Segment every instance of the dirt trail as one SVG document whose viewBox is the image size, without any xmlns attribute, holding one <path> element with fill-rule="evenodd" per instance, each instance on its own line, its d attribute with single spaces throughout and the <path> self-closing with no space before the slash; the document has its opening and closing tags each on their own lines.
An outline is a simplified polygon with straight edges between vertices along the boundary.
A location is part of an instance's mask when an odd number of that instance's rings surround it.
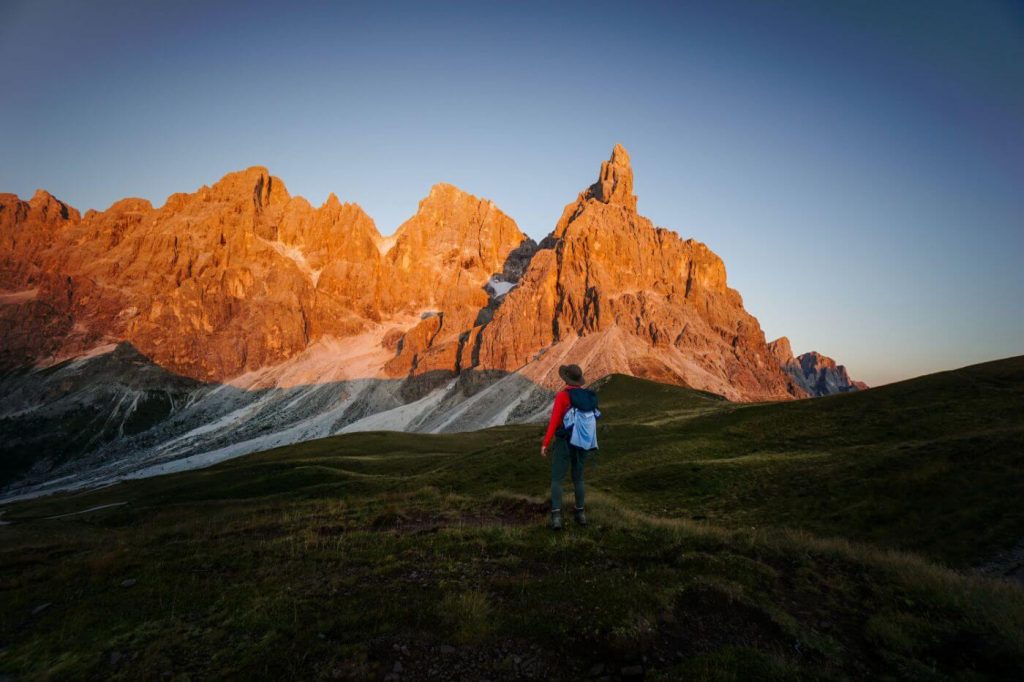
<svg viewBox="0 0 1024 682">
<path fill-rule="evenodd" d="M 51 520 L 69 517 L 79 515 L 113 507 L 121 506 L 128 503 L 121 501 L 123 502 L 117 502 L 91 507 L 86 509 L 68 513 L 46 517 L 43 518 L 46 520 Z"/>
</svg>

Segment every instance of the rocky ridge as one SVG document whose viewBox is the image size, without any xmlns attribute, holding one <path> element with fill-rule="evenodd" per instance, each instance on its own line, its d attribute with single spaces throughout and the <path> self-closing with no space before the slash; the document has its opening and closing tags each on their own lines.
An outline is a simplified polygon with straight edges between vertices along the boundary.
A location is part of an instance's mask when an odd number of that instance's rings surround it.
<svg viewBox="0 0 1024 682">
<path fill-rule="evenodd" d="M 805 391 L 809 396 L 816 397 L 867 389 L 869 387 L 864 382 L 852 380 L 845 366 L 837 364 L 834 360 L 815 351 L 811 351 L 794 357 L 788 337 L 781 337 L 769 343 L 769 348 L 787 374 L 792 378 L 793 382 Z"/>
<path fill-rule="evenodd" d="M 738 400 L 784 400 L 844 389 L 845 369 L 818 362 L 822 377 L 812 383 L 793 371 L 790 356 L 768 345 L 756 319 L 744 310 L 740 294 L 727 286 L 724 263 L 703 244 L 654 225 L 638 213 L 629 154 L 618 144 L 592 184 L 566 206 L 552 233 L 536 245 L 493 203 L 443 183 L 433 186 L 412 217 L 385 239 L 362 208 L 331 195 L 319 208 L 289 193 L 283 182 L 260 166 L 238 171 L 190 194 L 173 194 L 159 209 L 142 199 L 123 199 L 104 211 L 79 212 L 40 189 L 29 201 L 0 193 L 0 382 L 17 398 L 0 415 L 8 446 L 31 450 L 37 446 L 20 421 L 43 413 L 56 425 L 61 411 L 116 404 L 122 420 L 64 459 L 82 461 L 87 451 L 119 463 L 142 451 L 149 462 L 230 448 L 242 441 L 255 448 L 358 428 L 461 430 L 537 418 L 558 381 L 558 364 L 579 363 L 591 380 L 616 372 L 692 386 Z M 119 372 L 147 372 L 145 382 L 126 381 L 122 392 L 94 391 L 89 378 L 109 377 L 113 366 Z M 137 412 L 154 400 L 161 406 L 140 433 Z M 98 359 L 121 347 L 117 362 Z M 159 398 L 160 380 L 175 387 Z"/>
<path fill-rule="evenodd" d="M 291 197 L 282 182 L 258 166 L 233 174 L 192 194 L 174 194 L 158 210 L 142 199 L 125 199 L 103 212 L 89 211 L 83 217 L 42 191 L 27 203 L 12 195 L 0 195 L 0 231 L 4 246 L 0 280 L 8 305 L 2 306 L 0 368 L 7 369 L 74 356 L 104 343 L 127 341 L 163 368 L 198 380 L 221 381 L 291 358 L 320 338 L 353 336 L 385 321 L 404 331 L 425 308 L 443 311 L 447 326 L 463 326 L 489 299 L 481 287 L 527 237 L 493 205 L 445 184 L 434 187 L 415 216 L 397 230 L 389 249 L 370 218 L 358 205 L 340 202 L 333 194 L 317 209 L 300 197 Z"/>
</svg>

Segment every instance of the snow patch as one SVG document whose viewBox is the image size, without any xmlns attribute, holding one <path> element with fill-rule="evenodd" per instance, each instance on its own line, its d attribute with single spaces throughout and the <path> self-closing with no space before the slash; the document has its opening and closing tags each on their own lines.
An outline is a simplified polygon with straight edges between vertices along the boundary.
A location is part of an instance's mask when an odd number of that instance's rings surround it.
<svg viewBox="0 0 1024 682">
<path fill-rule="evenodd" d="M 308 262 L 303 251 L 298 247 L 293 245 L 289 245 L 279 240 L 272 241 L 268 240 L 263 240 L 279 254 L 291 260 L 298 266 L 301 271 L 309 277 L 314 287 L 317 285 L 322 269 L 313 269 Z"/>
<path fill-rule="evenodd" d="M 495 298 L 499 298 L 505 295 L 516 286 L 516 283 L 509 282 L 501 280 L 495 277 L 492 277 L 485 286 L 490 290 Z"/>
<path fill-rule="evenodd" d="M 381 255 L 386 255 L 396 243 L 397 239 L 397 234 L 385 238 L 381 238 L 378 243 L 378 248 Z"/>
</svg>

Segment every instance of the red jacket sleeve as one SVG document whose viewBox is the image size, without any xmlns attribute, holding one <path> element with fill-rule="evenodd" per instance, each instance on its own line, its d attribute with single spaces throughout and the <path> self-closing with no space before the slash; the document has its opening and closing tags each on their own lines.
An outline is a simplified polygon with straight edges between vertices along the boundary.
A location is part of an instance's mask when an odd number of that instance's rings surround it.
<svg viewBox="0 0 1024 682">
<path fill-rule="evenodd" d="M 556 429 L 561 425 L 565 414 L 568 410 L 570 406 L 570 400 L 568 392 L 565 389 L 556 394 L 549 423 L 542 443 L 545 447 L 549 445 L 555 434 Z"/>
</svg>

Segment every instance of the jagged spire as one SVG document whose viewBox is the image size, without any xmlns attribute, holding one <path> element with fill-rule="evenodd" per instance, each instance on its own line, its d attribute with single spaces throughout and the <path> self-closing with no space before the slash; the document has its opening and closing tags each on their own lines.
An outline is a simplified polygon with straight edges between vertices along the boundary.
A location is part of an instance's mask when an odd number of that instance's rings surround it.
<svg viewBox="0 0 1024 682">
<path fill-rule="evenodd" d="M 579 194 L 576 201 L 567 205 L 551 236 L 556 239 L 561 237 L 571 222 L 583 213 L 588 204 L 595 201 L 610 205 L 621 206 L 632 212 L 636 212 L 637 198 L 633 193 L 633 175 L 628 152 L 621 144 L 615 144 L 610 159 L 602 162 L 599 178 L 595 183 Z"/>
<path fill-rule="evenodd" d="M 616 144 L 608 161 L 602 162 L 600 175 L 598 181 L 589 189 L 592 197 L 607 204 L 619 204 L 636 211 L 637 199 L 633 192 L 633 172 L 631 167 L 629 154 L 621 144 Z"/>
</svg>

